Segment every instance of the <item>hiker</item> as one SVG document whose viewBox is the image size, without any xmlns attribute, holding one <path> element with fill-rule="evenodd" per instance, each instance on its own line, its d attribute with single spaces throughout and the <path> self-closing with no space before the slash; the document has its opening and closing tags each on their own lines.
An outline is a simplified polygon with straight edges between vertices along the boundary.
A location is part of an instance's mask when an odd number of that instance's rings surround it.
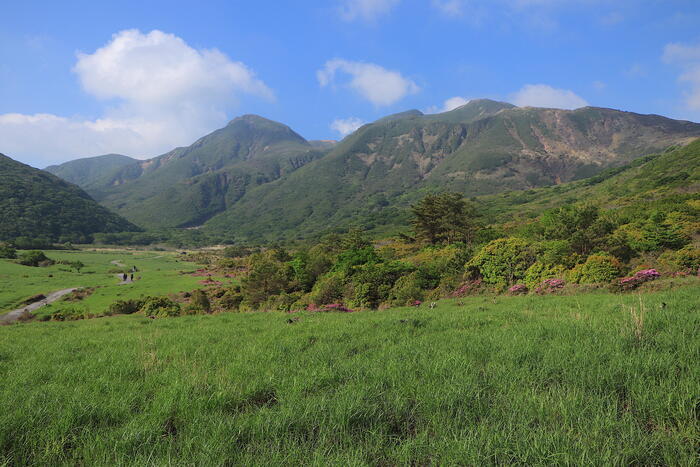
<svg viewBox="0 0 700 467">
<path fill-rule="evenodd" d="M 127 278 L 127 274 L 125 273 L 123 273 L 122 276 L 122 281 L 125 282 L 126 282 Z"/>
<path fill-rule="evenodd" d="M 134 279 L 134 275 L 133 271 L 130 275 L 130 280 L 132 283 Z"/>
<path fill-rule="evenodd" d="M 132 273 L 135 272 L 139 271 L 138 270 L 136 266 L 132 266 Z"/>
</svg>

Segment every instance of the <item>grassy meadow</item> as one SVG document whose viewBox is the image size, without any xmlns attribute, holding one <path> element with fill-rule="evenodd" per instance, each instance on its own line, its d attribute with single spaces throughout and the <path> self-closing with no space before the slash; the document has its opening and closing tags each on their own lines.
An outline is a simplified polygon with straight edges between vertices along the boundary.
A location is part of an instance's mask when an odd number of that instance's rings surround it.
<svg viewBox="0 0 700 467">
<path fill-rule="evenodd" d="M 58 301 L 37 311 L 37 315 L 58 310 L 64 307 L 80 307 L 92 313 L 102 313 L 114 300 L 135 298 L 145 295 L 157 295 L 195 289 L 201 279 L 181 272 L 192 272 L 199 266 L 195 263 L 185 262 L 176 254 L 171 252 L 114 250 L 80 251 L 53 250 L 46 251 L 46 255 L 53 260 L 70 262 L 79 261 L 85 265 L 78 273 L 65 264 L 57 264 L 47 267 L 36 267 L 24 266 L 9 260 L 0 260 L 0 314 L 21 307 L 23 301 L 33 296 L 69 288 L 95 288 L 93 293 L 79 302 Z M 122 270 L 128 270 L 136 265 L 135 282 L 121 285 L 117 273 Z M 117 266 L 122 263 L 125 267 Z"/>
<path fill-rule="evenodd" d="M 440 301 L 435 309 L 424 307 L 350 313 L 230 313 L 151 320 L 139 315 L 66 322 L 33 322 L 0 328 L 0 464 L 161 465 L 165 464 L 316 465 L 539 464 L 694 465 L 700 457 L 700 289 L 684 287 L 653 293 L 616 295 L 604 293 L 570 296 L 479 297 Z"/>
</svg>

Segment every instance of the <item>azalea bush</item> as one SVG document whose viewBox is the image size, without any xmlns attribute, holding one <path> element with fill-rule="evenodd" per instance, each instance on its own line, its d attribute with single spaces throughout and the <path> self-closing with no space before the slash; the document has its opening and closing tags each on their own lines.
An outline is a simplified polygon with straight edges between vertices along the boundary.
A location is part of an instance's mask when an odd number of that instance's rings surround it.
<svg viewBox="0 0 700 467">
<path fill-rule="evenodd" d="M 632 290 L 638 287 L 643 283 L 655 280 L 662 276 L 660 274 L 656 269 L 645 269 L 637 272 L 632 276 L 620 279 L 619 284 L 620 289 L 624 291 Z"/>
<path fill-rule="evenodd" d="M 561 279 L 546 279 L 535 289 L 535 293 L 540 294 L 547 294 L 554 293 L 563 289 L 565 285 L 565 281 Z"/>
<path fill-rule="evenodd" d="M 512 286 L 508 289 L 508 293 L 512 295 L 520 295 L 527 294 L 528 292 L 528 288 L 526 285 L 522 284 L 517 284 Z"/>
</svg>

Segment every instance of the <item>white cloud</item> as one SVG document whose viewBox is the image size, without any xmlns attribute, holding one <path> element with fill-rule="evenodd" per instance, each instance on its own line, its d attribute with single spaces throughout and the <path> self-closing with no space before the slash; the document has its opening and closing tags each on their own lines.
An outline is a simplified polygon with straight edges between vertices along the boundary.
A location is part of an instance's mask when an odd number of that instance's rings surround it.
<svg viewBox="0 0 700 467">
<path fill-rule="evenodd" d="M 433 7 L 443 14 L 447 16 L 454 17 L 458 17 L 464 15 L 464 9 L 465 5 L 463 0 L 432 0 Z"/>
<path fill-rule="evenodd" d="M 387 14 L 398 4 L 400 0 L 344 0 L 339 8 L 339 12 L 342 19 L 346 21 L 352 21 L 359 20 L 367 22 L 375 22 L 379 17 Z"/>
<path fill-rule="evenodd" d="M 523 107 L 525 106 L 551 108 L 572 109 L 583 107 L 589 105 L 584 99 L 569 90 L 559 89 L 543 84 L 529 84 L 524 86 L 512 96 L 511 100 L 513 104 Z"/>
<path fill-rule="evenodd" d="M 619 12 L 613 11 L 601 17 L 599 20 L 600 23 L 605 26 L 612 26 L 616 25 L 620 23 L 625 19 L 623 15 Z"/>
<path fill-rule="evenodd" d="M 347 85 L 376 106 L 385 106 L 393 104 L 408 95 L 417 93 L 420 89 L 413 81 L 402 76 L 399 72 L 388 70 L 376 64 L 350 61 L 341 59 L 334 59 L 327 62 L 322 69 L 317 71 L 317 78 L 322 87 L 334 84 L 338 71 L 351 75 L 351 79 Z"/>
<path fill-rule="evenodd" d="M 455 96 L 445 100 L 442 106 L 432 106 L 427 109 L 426 112 L 432 114 L 445 112 L 453 110 L 466 104 L 471 100 L 464 97 L 459 96 Z"/>
<path fill-rule="evenodd" d="M 114 34 L 109 43 L 91 54 L 79 53 L 73 69 L 86 93 L 106 102 L 105 114 L 96 119 L 40 114 L 32 115 L 10 114 L 0 115 L 0 139 L 7 154 L 39 164 L 52 163 L 70 158 L 116 152 L 137 156 L 152 156 L 178 145 L 190 144 L 193 140 L 225 123 L 227 110 L 236 104 L 238 95 L 248 94 L 271 100 L 274 96 L 271 90 L 243 63 L 233 61 L 218 50 L 196 50 L 175 35 L 155 30 L 145 34 L 137 30 L 127 30 Z"/>
<path fill-rule="evenodd" d="M 679 77 L 679 81 L 688 83 L 690 87 L 689 91 L 685 93 L 685 103 L 687 107 L 693 110 L 700 110 L 700 44 L 692 46 L 675 43 L 671 43 L 666 45 L 663 56 L 663 60 L 667 63 L 677 64 L 683 69 L 683 73 Z"/>
<path fill-rule="evenodd" d="M 592 85 L 595 90 L 600 91 L 601 91 L 607 88 L 607 83 L 604 82 L 599 80 L 595 80 L 597 81 L 593 81 Z"/>
<path fill-rule="evenodd" d="M 365 123 L 364 121 L 356 117 L 350 117 L 345 119 L 336 119 L 331 123 L 330 128 L 336 131 L 343 137 L 347 136 L 355 131 Z"/>
<path fill-rule="evenodd" d="M 678 43 L 670 43 L 665 46 L 664 51 L 663 58 L 665 62 L 670 63 L 678 62 L 682 63 L 687 62 L 700 62 L 700 44 L 693 46 L 689 46 Z"/>
</svg>

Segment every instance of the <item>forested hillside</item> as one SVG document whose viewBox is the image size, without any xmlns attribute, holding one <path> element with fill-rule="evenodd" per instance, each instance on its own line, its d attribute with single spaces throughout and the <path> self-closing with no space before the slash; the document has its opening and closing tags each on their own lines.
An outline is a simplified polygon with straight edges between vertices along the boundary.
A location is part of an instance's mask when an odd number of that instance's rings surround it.
<svg viewBox="0 0 700 467">
<path fill-rule="evenodd" d="M 91 185 L 95 181 L 116 170 L 126 166 L 135 164 L 137 160 L 127 156 L 116 154 L 109 154 L 100 156 L 77 159 L 58 165 L 49 166 L 43 169 L 69 182 L 80 186 L 84 188 Z"/>
<path fill-rule="evenodd" d="M 0 154 L 0 230 L 0 240 L 11 240 L 21 237 L 58 242 L 90 242 L 92 234 L 100 232 L 118 232 L 139 230 L 138 227 L 100 205 L 78 186 L 69 183 L 47 172 L 39 170 L 13 160 L 5 155 Z"/>
</svg>

